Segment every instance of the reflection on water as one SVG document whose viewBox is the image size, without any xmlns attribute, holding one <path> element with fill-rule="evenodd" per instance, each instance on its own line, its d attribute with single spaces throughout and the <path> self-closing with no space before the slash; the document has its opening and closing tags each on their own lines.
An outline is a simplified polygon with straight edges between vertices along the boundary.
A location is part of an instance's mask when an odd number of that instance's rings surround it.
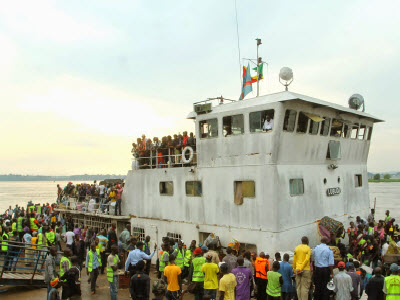
<svg viewBox="0 0 400 300">
<path fill-rule="evenodd" d="M 16 204 L 25 205 L 30 199 L 35 203 L 52 203 L 56 201 L 57 189 L 56 185 L 60 184 L 62 188 L 68 183 L 65 181 L 60 182 L 46 181 L 39 182 L 0 182 L 0 211 L 3 212 L 10 205 L 14 208 Z M 376 199 L 376 215 L 378 219 L 383 219 L 385 210 L 388 209 L 391 211 L 391 216 L 399 220 L 400 220 L 400 206 L 398 205 L 400 198 L 400 183 L 369 183 L 370 195 L 370 199 L 371 207 L 373 207 L 375 197 Z"/>
</svg>

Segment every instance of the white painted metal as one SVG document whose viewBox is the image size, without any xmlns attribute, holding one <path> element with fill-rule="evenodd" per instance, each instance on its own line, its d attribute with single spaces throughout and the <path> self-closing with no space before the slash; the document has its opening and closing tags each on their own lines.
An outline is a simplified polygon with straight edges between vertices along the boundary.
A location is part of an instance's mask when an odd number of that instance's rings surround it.
<svg viewBox="0 0 400 300">
<path fill-rule="evenodd" d="M 329 216 L 341 221 L 348 225 L 349 219 L 358 215 L 366 216 L 369 208 L 367 161 L 370 142 L 366 137 L 361 140 L 283 131 L 282 129 L 286 108 L 326 117 L 339 119 L 351 123 L 359 123 L 372 129 L 374 123 L 380 120 L 368 114 L 314 98 L 289 92 L 284 92 L 217 106 L 210 113 L 198 115 L 193 112 L 187 117 L 196 119 L 197 153 L 197 166 L 159 169 L 136 169 L 129 171 L 123 195 L 122 208 L 125 214 L 130 214 L 132 225 L 144 227 L 146 233 L 157 233 L 157 242 L 161 244 L 161 238 L 169 232 L 180 233 L 186 242 L 212 232 L 219 236 L 223 245 L 227 245 L 233 237 L 242 243 L 257 245 L 258 251 L 274 252 L 280 250 L 293 250 L 303 235 L 309 236 L 312 245 L 316 243 L 318 236 L 315 221 L 325 216 Z M 249 127 L 249 112 L 274 109 L 274 128 L 271 132 L 251 133 Z M 223 137 L 222 117 L 244 114 L 244 135 Z M 255 198 L 245 198 L 242 205 L 234 204 L 234 181 L 251 180 L 255 182 Z M 218 118 L 218 138 L 200 139 L 199 121 Z M 341 160 L 326 159 L 328 143 L 332 140 L 341 141 Z M 202 181 L 202 197 L 186 196 L 185 181 Z M 289 179 L 303 178 L 304 182 L 304 194 L 299 196 L 291 196 L 289 190 Z M 173 181 L 173 196 L 161 196 L 159 190 L 160 181 Z M 328 188 L 340 188 L 341 193 L 334 196 L 327 196 Z M 355 174 L 362 174 L 362 187 L 355 187 Z M 338 165 L 337 169 L 329 168 L 332 164 Z"/>
</svg>

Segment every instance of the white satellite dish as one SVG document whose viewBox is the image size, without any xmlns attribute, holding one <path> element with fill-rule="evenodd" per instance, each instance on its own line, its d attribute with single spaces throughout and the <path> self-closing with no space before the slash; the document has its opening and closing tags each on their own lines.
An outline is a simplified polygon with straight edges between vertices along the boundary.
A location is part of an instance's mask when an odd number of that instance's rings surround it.
<svg viewBox="0 0 400 300">
<path fill-rule="evenodd" d="M 287 67 L 284 67 L 280 69 L 279 78 L 280 83 L 285 86 L 285 90 L 288 91 L 288 87 L 293 81 L 293 72 L 291 68 Z M 284 82 L 280 81 L 282 80 L 286 82 Z"/>
</svg>

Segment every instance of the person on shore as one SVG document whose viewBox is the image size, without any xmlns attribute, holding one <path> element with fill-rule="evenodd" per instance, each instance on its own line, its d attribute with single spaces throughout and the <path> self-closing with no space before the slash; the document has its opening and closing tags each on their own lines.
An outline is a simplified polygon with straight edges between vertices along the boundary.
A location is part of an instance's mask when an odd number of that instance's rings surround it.
<svg viewBox="0 0 400 300">
<path fill-rule="evenodd" d="M 100 235 L 95 239 L 98 239 L 98 245 L 97 249 L 99 250 L 100 255 L 99 259 L 101 262 L 101 274 L 104 274 L 104 269 L 106 265 L 106 255 L 105 253 L 106 247 L 108 244 L 108 240 L 105 233 L 105 230 L 101 230 Z"/>
<path fill-rule="evenodd" d="M 76 256 L 78 260 L 78 265 L 80 270 L 82 270 L 83 264 L 84 259 L 85 261 L 85 244 L 78 234 L 76 234 L 75 237 L 75 239 L 72 245 L 72 255 Z"/>
<path fill-rule="evenodd" d="M 109 282 L 110 288 L 110 292 L 111 300 L 117 300 L 118 288 L 119 280 L 118 271 L 118 264 L 120 260 L 118 256 L 118 246 L 114 244 L 111 248 L 111 254 L 108 256 L 107 261 L 107 278 Z"/>
<path fill-rule="evenodd" d="M 158 278 L 161 278 L 162 275 L 166 266 L 169 264 L 169 257 L 170 245 L 168 240 L 163 238 L 164 242 L 165 243 L 161 245 L 162 249 L 161 254 L 159 260 L 159 265 L 158 272 L 159 270 Z"/>
<path fill-rule="evenodd" d="M 237 257 L 236 256 L 232 254 L 232 249 L 229 245 L 226 249 L 226 253 L 227 253 L 225 257 L 224 257 L 222 261 L 228 265 L 228 272 L 231 273 L 233 269 L 235 269 L 238 265 L 237 261 Z"/>
<path fill-rule="evenodd" d="M 206 257 L 206 262 L 202 265 L 201 272 L 204 273 L 204 296 L 209 296 L 212 300 L 216 299 L 217 292 L 218 288 L 218 279 L 217 275 L 219 272 L 219 268 L 217 264 L 212 262 L 213 256 L 213 255 L 208 253 Z"/>
<path fill-rule="evenodd" d="M 30 246 L 32 242 L 32 236 L 28 227 L 25 227 L 24 230 L 23 241 L 25 244 L 25 265 L 28 266 L 32 265 L 33 259 L 33 254 L 34 254 L 33 250 L 31 250 L 32 247 Z"/>
<path fill-rule="evenodd" d="M 281 287 L 283 284 L 283 280 L 282 275 L 278 272 L 280 268 L 280 264 L 279 261 L 275 261 L 272 265 L 272 270 L 267 272 L 268 281 L 266 291 L 268 300 L 280 300 L 281 298 Z"/>
<path fill-rule="evenodd" d="M 137 273 L 131 277 L 130 282 L 130 287 L 129 287 L 131 298 L 134 300 L 149 300 L 150 290 L 150 277 L 144 272 L 145 266 L 144 260 L 140 260 L 136 265 L 137 271 Z"/>
<path fill-rule="evenodd" d="M 122 253 L 122 251 L 126 252 L 128 250 L 131 234 L 130 228 L 130 224 L 127 224 L 123 231 L 121 233 L 119 237 L 118 245 L 119 249 L 119 253 Z"/>
<path fill-rule="evenodd" d="M 112 245 L 118 245 L 118 240 L 116 232 L 116 225 L 114 222 L 112 225 L 111 223 L 111 228 L 109 229 L 108 236 L 108 245 L 110 251 Z"/>
<path fill-rule="evenodd" d="M 285 253 L 283 257 L 283 261 L 280 262 L 280 268 L 278 272 L 282 275 L 283 280 L 283 284 L 281 287 L 282 300 L 289 300 L 293 298 L 293 297 L 296 293 L 295 287 L 293 285 L 292 281 L 293 275 L 294 275 L 292 266 L 289 263 L 289 254 Z"/>
<path fill-rule="evenodd" d="M 60 280 L 63 281 L 62 299 L 73 299 L 80 298 L 81 294 L 81 279 L 80 270 L 78 267 L 79 260 L 77 256 L 72 256 L 71 258 L 71 262 L 72 266 L 65 272 L 63 276 L 60 277 Z"/>
<path fill-rule="evenodd" d="M 396 299 L 398 299 L 400 292 L 400 284 L 399 267 L 397 263 L 393 263 L 390 265 L 390 269 L 391 275 L 386 277 L 384 282 L 383 291 L 387 300 Z"/>
<path fill-rule="evenodd" d="M 314 294 L 314 300 L 326 300 L 329 296 L 329 290 L 327 289 L 327 285 L 330 280 L 333 276 L 334 256 L 332 251 L 327 245 L 328 241 L 328 237 L 321 237 L 321 244 L 314 247 L 313 254 L 315 270 L 314 273 L 314 283 L 315 287 Z"/>
<path fill-rule="evenodd" d="M 166 296 L 167 300 L 174 300 L 178 299 L 182 290 L 182 280 L 181 275 L 182 271 L 181 268 L 175 265 L 175 256 L 176 255 L 172 254 L 169 257 L 169 265 L 165 267 L 163 275 L 164 275 L 164 279 L 167 284 L 167 289 Z"/>
<path fill-rule="evenodd" d="M 72 256 L 72 252 L 71 249 L 68 248 L 64 250 L 64 255 L 61 259 L 60 264 L 60 276 L 61 278 L 64 274 L 66 272 L 71 268 L 72 264 L 70 258 Z"/>
<path fill-rule="evenodd" d="M 191 262 L 189 270 L 189 278 L 196 286 L 194 290 L 195 300 L 201 300 L 203 299 L 204 291 L 204 273 L 201 272 L 202 267 L 206 261 L 206 259 L 202 256 L 202 252 L 200 247 L 198 247 L 194 249 L 193 253 L 194 257 Z"/>
<path fill-rule="evenodd" d="M 303 236 L 301 240 L 302 243 L 295 248 L 293 259 L 293 270 L 296 277 L 296 284 L 297 296 L 299 300 L 308 300 L 309 289 L 310 289 L 312 278 L 310 266 L 311 250 L 309 246 L 309 241 L 307 236 Z"/>
<path fill-rule="evenodd" d="M 222 277 L 219 284 L 220 300 L 235 300 L 235 289 L 237 285 L 237 283 L 235 275 L 230 272 L 229 271 L 229 267 L 227 263 L 222 263 L 220 267 L 220 272 L 221 270 Z"/>
<path fill-rule="evenodd" d="M 357 272 L 356 274 L 355 266 L 353 263 L 349 263 L 347 269 L 347 275 L 351 276 L 353 289 L 351 292 L 351 294 L 352 298 L 357 299 L 359 299 L 361 294 L 362 286 L 362 281 L 361 277 Z"/>
<path fill-rule="evenodd" d="M 336 295 L 336 299 L 347 300 L 352 300 L 351 293 L 353 290 L 353 286 L 351 277 L 347 274 L 346 274 L 345 270 L 346 264 L 342 261 L 341 260 L 338 264 L 339 273 L 334 276 L 333 280 L 335 288 L 334 291 Z"/>
<path fill-rule="evenodd" d="M 388 222 L 392 219 L 390 215 L 390 211 L 388 210 L 385 211 L 385 216 L 386 216 L 384 221 L 386 222 L 384 223 L 390 223 Z"/>
<path fill-rule="evenodd" d="M 137 271 L 136 266 L 137 263 L 142 260 L 151 260 L 154 255 L 157 248 L 157 244 L 155 244 L 154 249 L 154 250 L 151 255 L 148 255 L 143 252 L 143 242 L 139 241 L 137 244 L 137 249 L 131 251 L 129 254 L 125 264 L 125 274 L 130 273 L 130 277 L 132 277 L 136 272 Z"/>
<path fill-rule="evenodd" d="M 52 289 L 51 282 L 54 278 L 58 278 L 58 273 L 57 275 L 56 267 L 55 258 L 57 254 L 57 250 L 56 247 L 52 246 L 51 248 L 50 246 L 50 252 L 47 257 L 45 261 L 45 274 L 44 281 L 47 285 L 47 293 L 48 297 L 51 289 Z"/>
<path fill-rule="evenodd" d="M 145 240 L 143 243 L 143 250 L 145 254 L 150 255 L 150 238 L 151 240 L 150 236 L 147 236 L 146 235 Z M 146 266 L 145 270 L 146 274 L 150 275 L 151 261 L 152 260 L 146 260 Z"/>
<path fill-rule="evenodd" d="M 386 299 L 383 291 L 384 284 L 385 282 L 385 278 L 386 277 L 382 276 L 382 268 L 378 267 L 374 269 L 374 276 L 370 278 L 366 286 L 365 291 L 368 296 L 368 299 L 382 300 Z"/>
<path fill-rule="evenodd" d="M 251 269 L 244 266 L 244 259 L 241 255 L 237 259 L 238 266 L 232 270 L 232 274 L 235 275 L 236 279 L 236 286 L 235 290 L 236 300 L 249 300 L 250 298 L 251 289 L 252 281 L 252 274 Z"/>
<path fill-rule="evenodd" d="M 86 258 L 87 275 L 89 276 L 89 272 L 90 273 L 91 293 L 92 295 L 95 294 L 96 284 L 97 278 L 99 274 L 100 263 L 96 249 L 96 244 L 92 242 L 90 251 L 88 251 Z"/>
<path fill-rule="evenodd" d="M 24 213 L 22 212 L 20 212 L 18 217 L 17 220 L 17 229 L 20 239 L 22 240 L 25 233 L 24 232 L 24 221 L 25 223 Z"/>
<path fill-rule="evenodd" d="M 266 295 L 266 289 L 268 281 L 267 278 L 267 273 L 270 269 L 270 265 L 269 261 L 266 257 L 264 252 L 260 252 L 259 256 L 256 259 L 254 263 L 255 273 L 255 283 L 257 287 L 257 300 L 266 300 L 267 296 Z"/>
<path fill-rule="evenodd" d="M 75 236 L 76 235 L 72 232 L 74 231 L 67 231 L 65 234 L 64 242 L 65 242 L 67 247 L 71 249 L 72 249 L 72 244 L 74 240 Z"/>
</svg>

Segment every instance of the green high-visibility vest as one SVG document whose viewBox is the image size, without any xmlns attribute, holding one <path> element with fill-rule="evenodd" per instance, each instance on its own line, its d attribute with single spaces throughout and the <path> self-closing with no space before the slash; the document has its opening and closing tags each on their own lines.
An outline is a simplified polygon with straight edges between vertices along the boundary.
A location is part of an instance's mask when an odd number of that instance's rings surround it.
<svg viewBox="0 0 400 300">
<path fill-rule="evenodd" d="M 107 265 L 106 271 L 107 273 L 107 278 L 109 282 L 113 282 L 114 272 L 112 268 L 108 266 L 108 262 Z M 119 255 L 115 255 L 113 260 L 115 265 L 117 264 L 119 259 L 118 256 Z"/>
<path fill-rule="evenodd" d="M 168 252 L 164 251 L 162 255 L 161 256 L 159 264 L 159 271 L 162 272 L 164 271 L 166 264 L 163 260 L 164 260 L 164 256 L 167 255 L 169 255 Z"/>
<path fill-rule="evenodd" d="M 201 272 L 201 269 L 206 260 L 203 256 L 197 256 L 199 257 L 195 257 L 192 261 L 193 266 L 193 270 L 192 281 L 199 282 L 203 282 L 204 280 L 204 274 L 205 273 Z"/>
<path fill-rule="evenodd" d="M 37 240 L 38 247 L 36 248 L 41 249 L 42 249 L 43 241 L 43 233 L 39 233 L 38 236 L 38 242 Z"/>
<path fill-rule="evenodd" d="M 37 231 L 38 228 L 35 222 L 34 223 L 35 219 L 36 218 L 30 218 L 30 228 L 32 229 L 36 229 Z"/>
<path fill-rule="evenodd" d="M 9 236 L 8 234 L 4 232 L 2 236 L 2 243 L 1 250 L 5 252 L 8 251 L 8 242 Z"/>
<path fill-rule="evenodd" d="M 175 258 L 175 262 L 176 266 L 180 267 L 182 270 L 184 266 L 185 250 L 183 247 L 181 251 L 178 247 L 175 251 L 177 253 Z"/>
<path fill-rule="evenodd" d="M 184 265 L 185 267 L 189 267 L 191 259 L 192 259 L 192 255 L 191 250 L 186 250 L 186 252 L 184 260 Z"/>
<path fill-rule="evenodd" d="M 23 229 L 24 217 L 18 217 L 17 224 L 17 231 L 19 232 L 23 232 Z"/>
<path fill-rule="evenodd" d="M 87 267 L 89 272 L 91 272 L 93 268 L 93 253 L 91 249 L 88 253 L 89 256 L 88 265 Z M 100 256 L 100 249 L 96 249 L 96 255 L 99 263 L 99 267 L 103 266 L 102 265 L 101 259 Z"/>
<path fill-rule="evenodd" d="M 47 245 L 50 246 L 54 244 L 55 240 L 55 233 L 53 232 L 47 232 L 45 233 Z"/>
<path fill-rule="evenodd" d="M 18 223 L 14 222 L 12 224 L 12 232 L 15 232 L 17 229 L 17 224 Z"/>
<path fill-rule="evenodd" d="M 34 211 L 34 206 L 32 205 L 28 207 L 28 212 L 31 213 Z"/>
<path fill-rule="evenodd" d="M 38 207 L 37 205 L 37 214 L 41 214 L 41 209 L 43 208 L 39 205 Z"/>
<path fill-rule="evenodd" d="M 68 270 L 64 270 L 63 266 L 63 262 L 66 261 L 68 261 L 68 269 L 72 268 L 71 267 L 71 262 L 68 257 L 63 256 L 60 261 L 60 277 L 62 277 L 65 273 Z"/>
<path fill-rule="evenodd" d="M 396 275 L 390 275 L 392 276 L 385 277 L 385 283 L 387 291 L 386 298 L 386 300 L 395 300 L 400 299 L 400 276 Z"/>
</svg>

